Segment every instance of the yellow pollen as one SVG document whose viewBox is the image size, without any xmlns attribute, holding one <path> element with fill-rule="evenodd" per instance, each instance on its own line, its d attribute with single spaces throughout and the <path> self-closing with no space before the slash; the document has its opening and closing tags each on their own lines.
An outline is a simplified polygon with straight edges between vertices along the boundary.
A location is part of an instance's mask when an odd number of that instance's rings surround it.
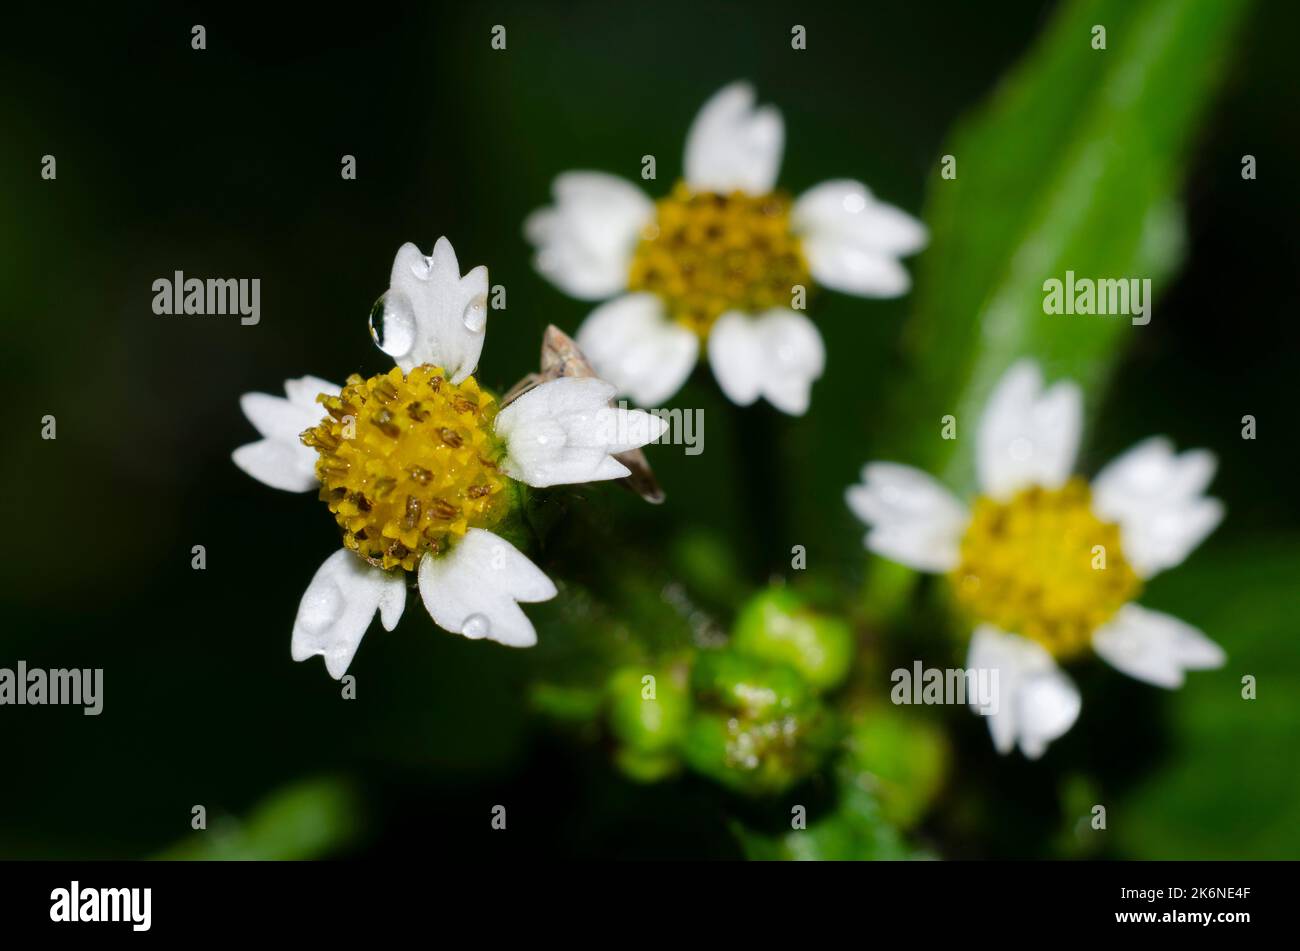
<svg viewBox="0 0 1300 951">
<path fill-rule="evenodd" d="M 658 201 L 656 220 L 646 227 L 634 254 L 629 277 L 629 290 L 653 292 L 665 300 L 673 319 L 705 338 L 716 319 L 731 309 L 753 314 L 774 307 L 791 307 L 794 285 L 810 286 L 809 273 L 798 238 L 790 232 L 790 198 L 780 192 L 756 197 L 738 191 L 730 194 L 691 191 L 684 183 L 678 183 L 670 195 Z"/>
<path fill-rule="evenodd" d="M 338 397 L 318 396 L 329 415 L 301 436 L 302 442 L 319 452 L 316 471 L 321 483 L 319 498 L 325 501 L 342 529 L 344 545 L 377 567 L 415 570 L 424 551 L 441 552 L 472 527 L 491 528 L 509 509 L 510 480 L 497 469 L 504 450 L 491 429 L 498 408 L 494 397 L 480 389 L 473 376 L 454 386 L 440 367 L 422 365 L 404 375 L 399 368 L 367 379 L 352 374 Z"/>
<path fill-rule="evenodd" d="M 959 603 L 978 621 L 1037 641 L 1059 659 L 1077 654 L 1088 647 L 1092 632 L 1139 592 L 1141 582 L 1122 553 L 1119 526 L 1099 520 L 1091 508 L 1090 488 L 1077 476 L 1058 489 L 1025 488 L 1003 503 L 981 496 L 975 504 L 971 523 L 960 545 L 960 564 L 949 574 Z"/>
</svg>

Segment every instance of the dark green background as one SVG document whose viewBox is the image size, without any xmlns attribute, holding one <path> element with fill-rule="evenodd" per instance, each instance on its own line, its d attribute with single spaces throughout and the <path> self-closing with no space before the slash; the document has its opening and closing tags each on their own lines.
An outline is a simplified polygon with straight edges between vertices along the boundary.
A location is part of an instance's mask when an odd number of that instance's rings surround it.
<svg viewBox="0 0 1300 951">
<path fill-rule="evenodd" d="M 588 167 L 637 178 L 643 154 L 658 157 L 657 195 L 678 176 L 685 130 L 701 102 L 725 81 L 748 77 L 785 116 L 788 143 L 780 183 L 794 193 L 830 177 L 859 177 L 884 199 L 917 213 L 953 122 L 988 95 L 1047 22 L 1053 3 L 655 4 L 430 4 L 384 13 L 364 6 L 238 15 L 179 4 L 130 14 L 12 11 L 0 47 L 0 278 L 7 427 L 0 485 L 6 538 L 0 666 L 105 667 L 105 714 L 91 719 L 70 708 L 1 708 L 0 857 L 131 857 L 155 854 L 187 836 L 193 803 L 215 816 L 249 816 L 281 788 L 311 783 L 271 815 L 301 818 L 305 845 L 251 849 L 258 854 L 681 856 L 738 856 L 725 818 L 743 809 L 701 779 L 642 789 L 618 778 L 598 745 L 559 736 L 526 706 L 532 673 L 567 661 L 564 605 L 533 608 L 543 646 L 529 653 L 461 640 L 434 627 L 413 597 L 395 633 L 373 626 L 353 663 L 360 698 L 344 703 L 319 662 L 292 664 L 288 638 L 301 591 L 338 539 L 319 502 L 262 487 L 232 466 L 229 451 L 254 437 L 237 397 L 309 372 L 333 379 L 384 368 L 365 327 L 398 245 L 449 236 L 465 268 L 482 262 L 508 291 L 508 309 L 491 315 L 479 380 L 502 390 L 532 368 L 546 323 L 574 331 L 590 306 L 567 298 L 533 273 L 520 225 L 562 170 Z M 1296 725 L 1300 722 L 1300 499 L 1295 476 L 1297 138 L 1293 4 L 1254 8 L 1187 165 L 1188 259 L 1146 328 L 1134 334 L 1080 457 L 1085 472 L 1152 432 L 1216 450 L 1227 521 L 1189 563 L 1153 584 L 1145 603 L 1180 614 L 1226 646 L 1231 665 L 1170 696 L 1100 668 L 1081 671 L 1082 721 L 1039 765 L 994 756 L 975 717 L 949 717 L 960 750 L 948 791 L 921 839 L 941 855 L 1076 855 L 1070 824 L 1093 800 L 1110 803 L 1112 829 L 1099 854 L 1148 857 L 1294 857 L 1297 853 Z M 674 553 L 688 532 L 733 552 L 741 578 L 759 586 L 803 543 L 826 588 L 858 591 L 867 561 L 842 491 L 878 448 L 912 299 L 867 302 L 825 292 L 814 309 L 830 358 L 806 419 L 731 411 L 702 372 L 672 402 L 705 410 L 705 453 L 651 448 L 669 502 L 653 510 L 608 485 L 582 491 L 593 521 L 540 561 L 555 577 L 586 580 L 556 552 L 597 544 L 603 561 L 643 564 L 649 590 L 686 573 Z M 263 319 L 154 317 L 151 282 L 178 270 L 200 277 L 260 277 Z M 1234 697 L 1242 672 L 1259 676 L 1261 698 L 1248 708 Z M 725 630 L 733 607 L 702 592 L 700 606 Z M 488 830 L 490 806 L 509 806 L 508 835 Z M 1241 154 L 1258 156 L 1259 181 L 1241 181 Z M 357 155 L 358 180 L 340 180 L 341 155 Z M 789 48 L 794 22 L 808 27 L 809 50 Z M 39 439 L 42 415 L 58 417 L 58 441 Z M 207 51 L 190 50 L 191 24 L 207 26 Z M 58 181 L 41 181 L 40 158 L 57 156 Z M 1257 416 L 1259 439 L 1240 440 L 1242 415 Z M 208 570 L 190 570 L 193 544 L 207 546 Z M 508 26 L 508 50 L 488 46 L 495 23 Z M 263 820 L 278 843 L 285 823 Z"/>
</svg>

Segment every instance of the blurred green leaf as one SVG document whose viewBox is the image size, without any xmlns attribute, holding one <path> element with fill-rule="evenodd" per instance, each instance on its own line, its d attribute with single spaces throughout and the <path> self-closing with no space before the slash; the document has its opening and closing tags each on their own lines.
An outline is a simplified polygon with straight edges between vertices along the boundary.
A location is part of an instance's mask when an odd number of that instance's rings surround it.
<svg viewBox="0 0 1300 951">
<path fill-rule="evenodd" d="M 973 478 L 973 429 L 987 395 L 1003 371 L 1019 357 L 1037 357 L 1050 378 L 1072 377 L 1092 393 L 1104 382 L 1118 346 L 1139 330 L 1125 317 L 1045 315 L 1042 285 L 1050 277 L 1151 278 L 1155 294 L 1164 286 L 1181 258 L 1183 231 L 1177 197 L 1198 120 L 1208 104 L 1246 3 L 1233 0 L 1090 1 L 1065 3 L 1027 57 L 998 88 L 988 103 L 958 127 L 945 151 L 956 158 L 956 179 L 943 180 L 936 166 L 926 213 L 933 243 L 920 262 L 914 313 L 904 342 L 910 357 L 906 384 L 898 389 L 901 424 L 887 448 L 901 461 L 948 473 L 955 486 L 969 488 Z M 950 413 L 958 419 L 958 439 L 940 439 L 941 418 Z M 1093 25 L 1106 27 L 1107 49 L 1091 48 Z M 1172 319 L 1157 311 L 1152 320 Z"/>
<path fill-rule="evenodd" d="M 529 696 L 532 707 L 543 714 L 561 722 L 584 723 L 594 720 L 599 714 L 604 701 L 603 692 L 597 687 L 537 682 L 529 686 Z"/>
<path fill-rule="evenodd" d="M 815 861 L 894 860 L 924 857 L 909 848 L 900 835 L 884 818 L 877 799 L 853 774 L 852 769 L 845 769 L 841 777 L 838 802 L 832 812 L 824 817 L 809 815 L 807 829 L 793 829 L 781 835 L 764 834 L 735 822 L 732 827 L 749 859 L 764 861 Z"/>
<path fill-rule="evenodd" d="M 155 857 L 164 860 L 307 860 L 333 854 L 352 842 L 358 830 L 359 801 L 351 788 L 342 781 L 322 778 L 309 780 L 281 789 L 262 801 L 241 821 L 209 814 L 207 830 L 198 831 Z"/>
<path fill-rule="evenodd" d="M 1223 670 L 1190 673 L 1185 686 L 1168 697 L 1172 750 L 1154 773 L 1108 812 L 1108 828 L 1122 853 L 1141 859 L 1294 859 L 1300 852 L 1300 756 L 1296 755 L 1300 726 L 1300 663 L 1295 650 L 1295 620 L 1300 614 L 1300 550 L 1293 543 L 1232 551 L 1210 550 L 1157 580 L 1144 604 L 1171 612 L 1200 628 L 1224 647 L 1229 657 Z M 1243 699 L 1243 676 L 1257 678 L 1257 700 Z"/>
<path fill-rule="evenodd" d="M 877 704 L 859 715 L 851 727 L 847 744 L 849 752 L 848 762 L 857 772 L 856 783 L 876 794 L 883 817 L 900 829 L 910 829 L 924 816 L 943 785 L 951 756 L 945 736 L 938 727 L 928 720 L 889 704 Z"/>
</svg>

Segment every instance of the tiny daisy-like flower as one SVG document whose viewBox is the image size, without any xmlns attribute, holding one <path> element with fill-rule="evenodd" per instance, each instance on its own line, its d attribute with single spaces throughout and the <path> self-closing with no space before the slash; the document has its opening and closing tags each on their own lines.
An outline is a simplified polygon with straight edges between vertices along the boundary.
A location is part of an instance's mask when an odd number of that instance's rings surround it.
<svg viewBox="0 0 1300 951">
<path fill-rule="evenodd" d="M 583 300 L 609 300 L 589 314 L 576 339 L 600 375 L 641 405 L 654 405 L 674 395 L 690 374 L 704 345 L 717 382 L 731 401 L 746 406 L 762 397 L 784 412 L 800 416 L 808 409 L 812 383 L 822 375 L 826 355 L 820 333 L 808 318 L 793 308 L 797 288 L 814 284 L 866 297 L 893 297 L 907 292 L 911 279 L 896 258 L 919 250 L 928 241 L 924 226 L 903 211 L 875 199 L 865 185 L 848 179 L 824 182 L 795 199 L 775 188 L 784 144 L 783 118 L 773 106 L 757 107 L 753 87 L 741 81 L 724 87 L 701 108 L 688 133 L 684 160 L 685 178 L 665 197 L 653 202 L 638 187 L 616 176 L 587 171 L 563 173 L 553 184 L 554 205 L 534 212 L 525 223 L 525 235 L 536 247 L 535 267 L 562 290 Z"/>
<path fill-rule="evenodd" d="M 1185 671 L 1218 668 L 1227 659 L 1221 648 L 1196 629 L 1174 617 L 1139 606 L 1135 601 L 1147 579 L 1180 563 L 1223 519 L 1223 503 L 1204 494 L 1217 468 L 1214 456 L 1204 449 L 1177 454 L 1165 438 L 1148 438 L 1109 464 L 1089 483 L 1071 473 L 1081 437 L 1082 393 L 1073 382 L 1060 382 L 1045 390 L 1038 365 L 1027 361 L 1014 365 L 999 382 L 986 406 L 976 438 L 977 477 L 982 491 L 969 509 L 926 472 L 893 463 L 869 463 L 860 482 L 847 490 L 848 505 L 870 528 L 865 540 L 868 550 L 918 570 L 946 575 L 956 603 L 975 625 L 967 660 L 969 670 L 997 670 L 997 695 L 987 718 L 996 749 L 1005 754 L 1017 745 L 1027 758 L 1037 758 L 1074 724 L 1082 706 L 1078 690 L 1059 665 L 1091 649 L 1124 674 L 1167 689 L 1182 686 Z"/>
<path fill-rule="evenodd" d="M 285 381 L 285 398 L 254 392 L 241 397 L 242 410 L 264 438 L 234 451 L 233 460 L 243 471 L 272 487 L 292 491 L 316 490 L 341 530 L 343 547 L 325 560 L 305 590 L 293 628 L 291 651 L 296 661 L 323 654 L 328 672 L 337 679 L 345 673 L 376 611 L 386 629 L 394 629 L 405 607 L 408 574 L 415 575 L 420 595 L 434 623 L 451 632 L 522 648 L 536 643 L 536 631 L 517 603 L 545 601 L 558 593 L 550 578 L 497 532 L 520 508 L 523 484 L 538 487 L 621 478 L 630 471 L 612 456 L 645 445 L 662 435 L 666 422 L 649 414 L 609 407 L 616 388 L 600 379 L 555 378 L 534 387 L 504 407 L 473 378 L 486 333 L 487 269 L 481 265 L 462 277 L 452 245 L 441 237 L 428 258 L 409 242 L 398 251 L 374 336 L 397 366 L 368 379 L 353 374 L 342 387 L 312 376 Z"/>
</svg>

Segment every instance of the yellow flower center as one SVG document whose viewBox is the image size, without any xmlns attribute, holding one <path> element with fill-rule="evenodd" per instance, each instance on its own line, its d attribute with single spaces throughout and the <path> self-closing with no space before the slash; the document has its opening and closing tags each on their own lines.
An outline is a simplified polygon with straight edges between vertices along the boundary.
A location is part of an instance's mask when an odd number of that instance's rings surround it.
<svg viewBox="0 0 1300 951">
<path fill-rule="evenodd" d="M 1119 526 L 1099 520 L 1092 511 L 1089 486 L 1076 477 L 1057 490 L 1034 487 L 1021 490 L 1005 503 L 981 496 L 975 503 L 972 519 L 960 547 L 960 564 L 949 574 L 959 603 L 976 619 L 1036 641 L 1058 658 L 1077 654 L 1088 646 L 1092 632 L 1139 592 L 1141 582 L 1122 553 Z"/>
<path fill-rule="evenodd" d="M 665 300 L 673 319 L 705 338 L 717 317 L 730 310 L 754 313 L 774 307 L 791 307 L 794 286 L 809 287 L 809 274 L 798 238 L 791 233 L 789 222 L 790 198 L 780 192 L 757 197 L 736 191 L 730 194 L 691 191 L 684 183 L 677 183 L 671 194 L 657 202 L 657 218 L 644 230 L 630 267 L 629 290 L 654 292 Z"/>
<path fill-rule="evenodd" d="M 321 483 L 319 498 L 327 503 L 343 532 L 344 545 L 377 567 L 415 570 L 423 551 L 440 552 L 471 527 L 491 528 L 509 509 L 510 480 L 497 469 L 504 450 L 491 429 L 498 408 L 493 397 L 479 388 L 473 376 L 454 386 L 440 367 L 423 365 L 404 375 L 398 367 L 369 379 L 353 374 L 337 397 L 318 396 L 329 415 L 301 436 L 303 443 L 318 450 L 316 471 Z"/>
</svg>

